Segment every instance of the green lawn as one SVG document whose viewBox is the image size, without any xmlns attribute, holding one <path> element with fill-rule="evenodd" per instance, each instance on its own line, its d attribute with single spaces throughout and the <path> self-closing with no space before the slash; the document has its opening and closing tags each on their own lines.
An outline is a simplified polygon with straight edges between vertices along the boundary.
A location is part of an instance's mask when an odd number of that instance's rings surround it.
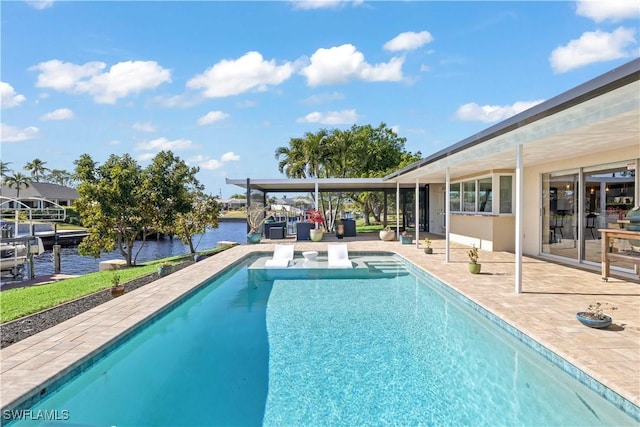
<svg viewBox="0 0 640 427">
<path fill-rule="evenodd" d="M 158 260 L 139 266 L 110 271 L 96 272 L 73 278 L 61 280 L 55 283 L 7 290 L 0 292 L 0 323 L 4 323 L 81 297 L 111 287 L 114 274 L 119 274 L 121 284 L 157 271 L 159 263 L 166 262 L 177 264 L 192 257 L 188 256 L 175 256 L 169 258 Z M 214 254 L 230 247 L 232 245 L 199 252 L 206 255 Z"/>
</svg>

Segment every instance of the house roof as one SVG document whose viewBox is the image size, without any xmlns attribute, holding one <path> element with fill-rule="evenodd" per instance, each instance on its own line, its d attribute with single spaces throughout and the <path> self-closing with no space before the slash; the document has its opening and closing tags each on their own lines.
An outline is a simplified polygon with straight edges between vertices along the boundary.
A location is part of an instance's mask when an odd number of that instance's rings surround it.
<svg viewBox="0 0 640 427">
<path fill-rule="evenodd" d="M 76 200 L 79 196 L 77 190 L 73 188 L 51 183 L 38 182 L 32 181 L 28 187 L 21 186 L 19 191 L 20 199 L 38 198 L 42 198 L 50 200 Z M 17 187 L 10 188 L 6 185 L 2 185 L 0 188 L 0 195 L 10 198 L 15 198 L 17 194 Z"/>
<path fill-rule="evenodd" d="M 315 184 L 318 183 L 319 191 L 324 192 L 368 191 L 385 189 L 392 190 L 396 190 L 396 183 L 382 178 L 327 178 L 313 179 L 250 179 L 250 188 L 270 193 L 285 192 L 312 193 L 315 191 Z M 231 179 L 227 178 L 225 183 L 247 188 L 247 179 Z M 412 184 L 407 185 L 401 185 L 402 188 L 412 188 Z"/>
</svg>

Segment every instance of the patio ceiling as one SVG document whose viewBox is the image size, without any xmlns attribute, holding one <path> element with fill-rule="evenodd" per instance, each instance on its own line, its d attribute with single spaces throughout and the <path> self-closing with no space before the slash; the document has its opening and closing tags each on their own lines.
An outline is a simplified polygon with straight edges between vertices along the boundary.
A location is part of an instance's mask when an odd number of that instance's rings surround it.
<svg viewBox="0 0 640 427">
<path fill-rule="evenodd" d="M 412 165 L 387 177 L 390 181 L 405 183 L 432 183 L 445 181 L 446 167 L 450 168 L 452 179 L 497 170 L 514 169 L 516 165 L 516 147 L 522 144 L 524 167 L 560 159 L 631 147 L 637 151 L 636 157 L 640 159 L 640 60 L 636 60 L 613 72 L 613 76 L 605 75 L 537 106 Z"/>
<path fill-rule="evenodd" d="M 381 190 L 395 190 L 397 184 L 392 181 L 385 180 L 382 178 L 365 178 L 361 179 L 341 178 L 312 179 L 250 179 L 250 185 L 252 189 L 260 190 L 269 193 L 311 193 L 315 192 L 315 183 L 318 182 L 319 191 L 324 192 L 350 192 Z M 247 179 L 227 179 L 225 183 L 239 186 L 246 189 L 247 185 Z M 407 184 L 401 184 L 401 188 L 413 188 L 416 183 L 409 183 Z"/>
</svg>

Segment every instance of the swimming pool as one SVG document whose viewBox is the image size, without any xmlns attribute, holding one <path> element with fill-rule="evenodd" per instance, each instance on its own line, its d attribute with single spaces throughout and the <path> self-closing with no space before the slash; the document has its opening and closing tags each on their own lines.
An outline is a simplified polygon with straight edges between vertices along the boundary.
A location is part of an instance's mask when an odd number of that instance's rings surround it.
<svg viewBox="0 0 640 427">
<path fill-rule="evenodd" d="M 313 270 L 314 279 L 304 278 L 304 270 L 257 275 L 248 268 L 253 260 L 231 269 L 124 343 L 79 376 L 34 406 L 31 411 L 67 411 L 69 423 L 116 425 L 373 425 L 387 424 L 512 425 L 635 425 L 631 419 L 454 297 L 426 283 L 433 280 L 416 273 L 398 257 L 374 258 L 367 276 L 359 269 L 341 271 Z"/>
</svg>

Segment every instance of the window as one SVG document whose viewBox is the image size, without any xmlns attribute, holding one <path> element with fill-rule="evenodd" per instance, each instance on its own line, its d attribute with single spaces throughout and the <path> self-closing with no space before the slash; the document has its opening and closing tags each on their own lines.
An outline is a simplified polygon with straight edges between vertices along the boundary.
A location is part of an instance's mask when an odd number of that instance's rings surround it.
<svg viewBox="0 0 640 427">
<path fill-rule="evenodd" d="M 499 184 L 500 192 L 500 208 L 499 213 L 513 213 L 513 176 L 500 176 Z"/>
<path fill-rule="evenodd" d="M 461 184 L 457 183 L 456 184 L 452 184 L 450 187 L 450 211 L 452 211 L 456 212 L 460 211 L 460 185 Z"/>
<path fill-rule="evenodd" d="M 452 184 L 450 187 L 450 208 L 451 212 L 485 213 L 490 214 L 494 213 L 509 214 L 513 213 L 512 207 L 513 201 L 513 177 L 510 175 L 503 175 L 493 174 L 492 176 Z M 494 206 L 494 188 L 498 187 Z"/>
<path fill-rule="evenodd" d="M 463 187 L 463 211 L 468 212 L 476 212 L 476 203 L 475 205 L 476 198 L 476 194 L 475 190 L 476 186 L 476 181 L 467 181 L 462 183 Z"/>
</svg>

